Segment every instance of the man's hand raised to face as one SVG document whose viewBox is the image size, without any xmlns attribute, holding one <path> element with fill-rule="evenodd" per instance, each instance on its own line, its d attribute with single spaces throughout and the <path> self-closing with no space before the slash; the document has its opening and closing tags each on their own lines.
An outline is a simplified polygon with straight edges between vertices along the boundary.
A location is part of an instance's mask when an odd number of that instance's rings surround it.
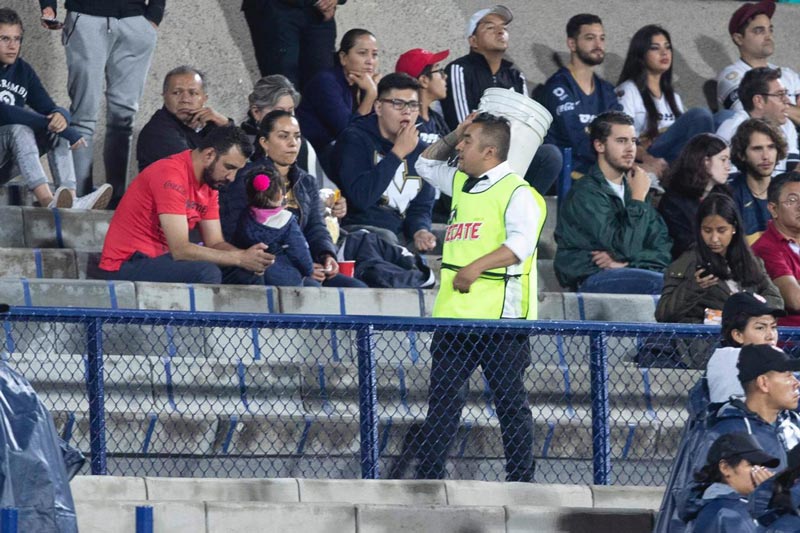
<svg viewBox="0 0 800 533">
<path fill-rule="evenodd" d="M 399 159 L 405 159 L 416 147 L 419 141 L 419 133 L 415 124 L 410 124 L 406 126 L 401 126 L 396 138 L 392 151 Z"/>
</svg>

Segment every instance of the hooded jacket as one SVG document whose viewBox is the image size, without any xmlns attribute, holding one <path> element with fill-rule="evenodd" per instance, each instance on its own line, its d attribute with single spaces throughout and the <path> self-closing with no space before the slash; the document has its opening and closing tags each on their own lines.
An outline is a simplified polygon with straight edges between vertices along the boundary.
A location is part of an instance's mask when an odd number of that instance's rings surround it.
<svg viewBox="0 0 800 533">
<path fill-rule="evenodd" d="M 703 290 L 695 280 L 695 273 L 702 261 L 695 248 L 687 251 L 669 266 L 665 273 L 664 286 L 654 316 L 658 322 L 704 323 L 705 308 L 722 310 L 725 302 L 732 293 L 731 288 L 723 279 L 713 286 Z M 761 273 L 758 285 L 740 285 L 740 290 L 757 293 L 765 298 L 771 307 L 783 309 L 784 303 L 779 291 L 765 271 L 763 262 L 760 258 L 754 257 Z"/>
<path fill-rule="evenodd" d="M 756 533 L 757 529 L 756 523 L 750 515 L 748 509 L 748 501 L 727 484 L 719 483 L 713 483 L 703 493 L 701 498 L 692 499 L 692 505 L 685 508 L 682 517 L 688 524 L 687 530 L 701 533 Z"/>
<path fill-rule="evenodd" d="M 595 164 L 584 177 L 574 183 L 559 211 L 555 235 L 557 248 L 554 264 L 556 275 L 561 285 L 575 291 L 585 279 L 601 270 L 592 260 L 591 252 L 597 250 L 608 252 L 615 260 L 629 263 L 629 267 L 663 272 L 670 261 L 672 243 L 662 218 L 649 203 L 631 199 L 630 188 L 625 187 L 625 203 L 614 193 L 599 167 Z"/>
<path fill-rule="evenodd" d="M 378 118 L 375 113 L 356 120 L 343 132 L 336 143 L 334 159 L 335 177 L 348 203 L 348 212 L 342 225 L 370 225 L 387 229 L 397 234 L 403 233 L 410 241 L 417 230 L 424 229 L 431 231 L 431 216 L 436 190 L 418 175 L 415 166 L 417 158 L 426 146 L 421 140 L 416 147 L 405 159 L 399 159 L 392 151 L 393 143 L 381 135 L 378 124 Z"/>
</svg>

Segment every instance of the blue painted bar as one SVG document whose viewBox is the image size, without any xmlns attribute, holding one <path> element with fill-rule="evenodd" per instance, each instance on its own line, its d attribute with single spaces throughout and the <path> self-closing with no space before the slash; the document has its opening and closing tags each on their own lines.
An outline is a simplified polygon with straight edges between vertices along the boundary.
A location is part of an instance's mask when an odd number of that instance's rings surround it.
<svg viewBox="0 0 800 533">
<path fill-rule="evenodd" d="M 379 459 L 380 451 L 378 429 L 378 404 L 377 400 L 376 367 L 373 339 L 373 325 L 365 325 L 358 329 L 357 342 L 359 377 L 359 386 L 361 465 L 362 479 L 379 479 Z"/>
<path fill-rule="evenodd" d="M 87 393 L 89 400 L 90 428 L 91 470 L 92 475 L 107 475 L 106 455 L 107 451 L 106 442 L 104 381 L 102 330 L 103 322 L 102 318 L 91 318 L 86 321 L 88 354 L 87 369 Z"/>
<path fill-rule="evenodd" d="M 593 454 L 593 484 L 598 485 L 610 485 L 611 462 L 610 441 L 608 375 L 607 336 L 603 333 L 593 333 L 590 337 L 590 360 L 592 403 L 592 432 Z"/>
<path fill-rule="evenodd" d="M 136 533 L 153 533 L 154 529 L 153 516 L 153 507 L 149 506 L 136 506 Z"/>
<path fill-rule="evenodd" d="M 0 511 L 0 533 L 18 533 L 18 510 L 14 508 L 2 508 Z"/>
</svg>

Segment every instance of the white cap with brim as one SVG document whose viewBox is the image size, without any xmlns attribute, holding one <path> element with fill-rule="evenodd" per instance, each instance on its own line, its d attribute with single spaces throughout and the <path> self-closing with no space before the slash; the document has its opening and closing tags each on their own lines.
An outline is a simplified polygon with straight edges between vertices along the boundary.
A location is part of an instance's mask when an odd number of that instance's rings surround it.
<svg viewBox="0 0 800 533">
<path fill-rule="evenodd" d="M 471 16 L 467 25 L 466 34 L 466 39 L 473 35 L 478 25 L 483 18 L 490 14 L 495 14 L 501 17 L 507 25 L 509 23 L 513 20 L 513 15 L 510 9 L 502 5 L 497 5 L 491 8 L 487 8 L 477 11 Z"/>
</svg>

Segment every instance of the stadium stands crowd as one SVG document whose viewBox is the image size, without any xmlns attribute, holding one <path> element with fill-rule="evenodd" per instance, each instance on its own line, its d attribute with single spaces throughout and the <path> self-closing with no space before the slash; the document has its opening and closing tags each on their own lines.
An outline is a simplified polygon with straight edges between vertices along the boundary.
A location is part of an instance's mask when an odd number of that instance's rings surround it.
<svg viewBox="0 0 800 533">
<path fill-rule="evenodd" d="M 741 57 L 717 75 L 717 109 L 686 108 L 673 83 L 673 41 L 667 28 L 648 23 L 632 35 L 616 87 L 593 72 L 605 59 L 605 32 L 601 17 L 583 12 L 565 22 L 569 62 L 535 88 L 507 57 L 513 12 L 502 5 L 478 10 L 465 24 L 469 53 L 445 63 L 451 52 L 416 48 L 401 54 L 392 73 L 379 53 L 382 36 L 358 27 L 345 32 L 334 54 L 336 0 L 296 2 L 246 0 L 243 5 L 262 77 L 248 97 L 247 118 L 241 128 L 208 105 L 210 79 L 193 66 L 177 65 L 163 79 L 163 105 L 140 131 L 136 154 L 140 174 L 124 188 L 135 116 L 166 0 L 111 1 L 71 0 L 62 25 L 55 0 L 40 0 L 43 26 L 64 31 L 69 79 L 70 111 L 55 104 L 21 53 L 25 24 L 12 9 L 0 8 L 0 183 L 21 174 L 42 207 L 114 209 L 98 270 L 105 279 L 296 286 L 367 287 L 363 270 L 344 276 L 339 264 L 351 258 L 346 242 L 370 243 L 370 259 L 414 273 L 425 272 L 425 257 L 441 249 L 443 261 L 437 316 L 472 318 L 535 318 L 536 248 L 546 213 L 542 196 L 558 190 L 565 148 L 571 149 L 571 175 L 557 216 L 554 272 L 567 291 L 659 295 L 657 321 L 722 324 L 725 347 L 709 355 L 708 372 L 695 389 L 704 407 L 692 422 L 695 436 L 679 456 L 662 510 L 659 530 L 748 531 L 796 519 L 800 432 L 797 414 L 800 364 L 777 347 L 776 325 L 796 326 L 800 313 L 800 182 L 798 141 L 800 77 L 793 69 L 768 62 L 776 47 L 771 20 L 777 6 L 771 0 L 733 5 L 727 30 Z M 437 339 L 442 348 L 434 356 L 427 426 L 419 477 L 440 479 L 463 404 L 459 393 L 474 367 L 483 366 L 498 405 L 509 480 L 532 481 L 532 429 L 520 376 L 530 363 L 528 342 L 469 337 Z M 484 90 L 498 87 L 536 98 L 553 117 L 551 127 L 528 168 L 512 168 L 507 164 L 510 126 L 504 118 L 474 114 Z M 107 183 L 90 192 L 93 140 L 103 78 L 108 109 L 105 160 Z M 479 345 L 516 371 L 493 373 L 497 361 L 476 356 L 457 373 L 453 361 Z M 397 287 L 421 287 L 426 277 L 387 272 Z M 52 193 L 38 156 L 46 153 L 57 187 Z M 432 231 L 437 209 L 448 221 L 443 240 Z M 322 184 L 335 186 L 334 196 L 320 197 Z M 421 257 L 414 264 L 395 259 L 404 253 Z"/>
</svg>

